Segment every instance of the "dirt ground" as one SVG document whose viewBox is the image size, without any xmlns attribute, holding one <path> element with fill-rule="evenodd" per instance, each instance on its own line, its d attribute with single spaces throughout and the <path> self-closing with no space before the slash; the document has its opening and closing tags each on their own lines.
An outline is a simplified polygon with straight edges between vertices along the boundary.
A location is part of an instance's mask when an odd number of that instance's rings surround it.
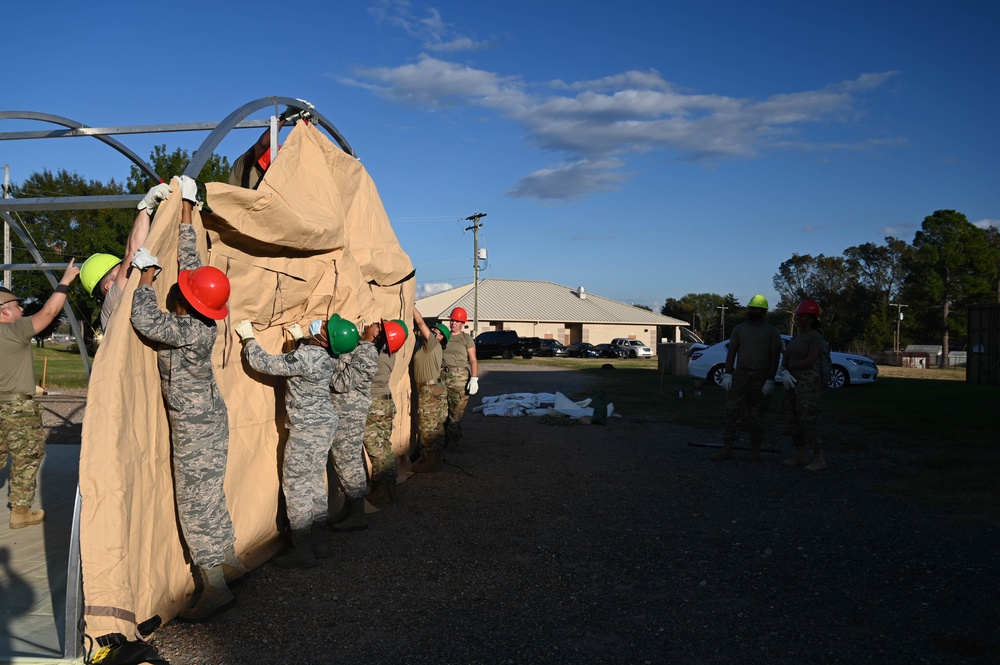
<svg viewBox="0 0 1000 665">
<path fill-rule="evenodd" d="M 782 453 L 769 452 L 762 463 L 707 461 L 711 449 L 689 444 L 713 441 L 716 434 L 649 421 L 643 414 L 623 413 L 604 427 L 530 418 L 497 418 L 469 412 L 465 418 L 465 453 L 448 455 L 444 472 L 411 477 L 399 487 L 399 501 L 371 517 L 368 531 L 333 535 L 334 556 L 311 570 L 282 570 L 269 563 L 252 572 L 236 589 L 237 608 L 204 625 L 167 624 L 153 635 L 151 642 L 173 665 L 264 663 L 678 663 L 994 663 L 1000 659 L 1000 608 L 996 572 L 1000 567 L 1000 527 L 979 514 L 920 505 L 879 491 L 879 485 L 905 469 L 906 460 L 888 452 L 829 450 L 829 469 L 816 475 L 781 465 Z M 511 392 L 561 391 L 572 397 L 587 396 L 590 389 L 575 372 L 483 363 L 479 398 Z M 60 400 L 50 413 L 54 437 L 71 436 L 81 411 Z"/>
</svg>

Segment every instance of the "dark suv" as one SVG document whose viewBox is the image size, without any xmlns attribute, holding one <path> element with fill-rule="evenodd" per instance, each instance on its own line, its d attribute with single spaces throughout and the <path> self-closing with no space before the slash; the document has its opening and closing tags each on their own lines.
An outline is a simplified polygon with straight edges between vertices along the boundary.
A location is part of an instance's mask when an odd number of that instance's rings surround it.
<svg viewBox="0 0 1000 665">
<path fill-rule="evenodd" d="M 518 336 L 516 331 L 510 330 L 497 330 L 482 332 L 474 339 L 477 357 L 483 359 L 500 356 L 506 359 L 510 359 L 518 355 L 526 359 L 531 359 L 540 347 L 540 338 L 523 338 Z"/>
</svg>

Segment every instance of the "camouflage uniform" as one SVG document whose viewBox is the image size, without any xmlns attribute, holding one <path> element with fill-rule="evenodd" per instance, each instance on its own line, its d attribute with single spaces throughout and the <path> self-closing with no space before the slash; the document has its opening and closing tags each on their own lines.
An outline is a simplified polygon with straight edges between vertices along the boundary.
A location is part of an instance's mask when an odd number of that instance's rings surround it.
<svg viewBox="0 0 1000 665">
<path fill-rule="evenodd" d="M 725 412 L 725 422 L 722 437 L 724 441 L 732 442 L 737 440 L 744 425 L 748 428 L 751 443 L 758 447 L 762 444 L 765 432 L 765 418 L 770 401 L 769 398 L 763 396 L 762 391 L 765 381 L 771 378 L 769 370 L 742 370 L 738 367 L 734 370 L 732 387 L 727 396 Z"/>
<path fill-rule="evenodd" d="M 217 386 L 212 365 L 212 350 L 218 333 L 216 325 L 208 325 L 197 317 L 160 312 L 153 287 L 144 285 L 136 289 L 132 304 L 131 321 L 136 330 L 156 345 L 162 392 L 170 424 L 173 453 L 175 495 L 182 532 L 194 563 L 200 568 L 211 568 L 224 562 L 223 550 L 235 543 L 234 530 L 227 507 L 223 486 L 226 472 L 229 433 L 227 408 Z M 194 228 L 189 224 L 180 224 L 178 260 L 180 270 L 192 270 L 201 266 Z"/>
<path fill-rule="evenodd" d="M 395 358 L 382 351 L 378 357 L 378 368 L 371 385 L 372 398 L 364 429 L 364 445 L 372 464 L 372 481 L 395 480 L 397 473 L 391 437 L 396 410 L 389 387 L 389 380 L 394 364 Z"/>
<path fill-rule="evenodd" d="M 447 392 L 448 415 L 446 425 L 446 437 L 449 442 L 458 443 L 462 437 L 461 422 L 469 400 L 469 396 L 466 389 L 471 375 L 468 351 L 469 347 L 474 348 L 474 343 L 471 336 L 464 332 L 453 334 L 442 354 L 442 367 L 441 380 Z"/>
<path fill-rule="evenodd" d="M 822 451 L 822 441 L 819 425 L 821 410 L 822 381 L 819 360 L 806 369 L 789 370 L 796 380 L 794 389 L 784 391 L 783 404 L 787 417 L 789 433 L 796 448 L 801 449 L 808 446 L 818 453 Z M 818 345 L 822 349 L 823 341 L 821 336 L 817 331 L 809 329 L 797 333 L 786 347 L 784 363 L 786 367 L 790 364 L 805 360 Z"/>
<path fill-rule="evenodd" d="M 442 345 L 432 333 L 431 338 L 425 339 L 413 354 L 413 372 L 417 387 L 417 404 L 418 426 L 422 448 L 425 455 L 434 450 L 443 451 L 445 441 L 445 424 L 448 414 L 447 391 L 440 381 L 442 358 Z"/>
<path fill-rule="evenodd" d="M 378 351 L 373 343 L 363 340 L 353 352 L 341 355 L 329 384 L 332 391 L 329 398 L 339 413 L 341 421 L 333 439 L 332 454 L 334 466 L 341 485 L 349 499 L 363 498 L 367 492 L 363 447 L 365 424 L 372 399 L 370 385 L 378 366 Z"/>
<path fill-rule="evenodd" d="M 9 501 L 12 506 L 31 507 L 35 497 L 37 472 L 45 451 L 45 440 L 41 420 L 41 408 L 33 399 L 35 383 L 31 342 L 34 332 L 32 317 L 23 317 L 16 322 L 0 325 L 0 355 L 4 360 L 4 367 L 0 369 L 0 393 L 5 401 L 0 402 L 0 472 L 6 467 L 7 459 L 11 458 Z"/>
<path fill-rule="evenodd" d="M 795 447 L 800 448 L 808 447 L 815 451 L 822 451 L 822 439 L 819 424 L 822 413 L 821 406 L 822 384 L 818 361 L 812 368 L 790 372 L 796 379 L 795 388 L 784 390 L 783 404 L 787 419 L 790 436 Z"/>
<path fill-rule="evenodd" d="M 269 375 L 287 377 L 285 406 L 287 414 L 289 437 L 286 445 L 282 473 L 282 487 L 286 502 L 286 511 L 292 530 L 309 528 L 313 521 L 325 519 L 327 512 L 324 473 L 326 458 L 338 426 L 338 415 L 328 397 L 328 387 L 336 362 L 327 349 L 321 346 L 306 344 L 287 354 L 273 355 L 266 353 L 255 340 L 249 340 L 244 346 L 244 354 L 249 365 L 256 371 Z"/>
</svg>

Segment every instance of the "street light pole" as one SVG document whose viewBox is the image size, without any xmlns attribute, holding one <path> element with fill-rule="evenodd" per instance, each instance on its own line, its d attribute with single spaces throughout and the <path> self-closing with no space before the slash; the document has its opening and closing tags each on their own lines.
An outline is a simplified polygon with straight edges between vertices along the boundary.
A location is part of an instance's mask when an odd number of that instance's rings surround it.
<svg viewBox="0 0 1000 665">
<path fill-rule="evenodd" d="M 472 335 L 474 339 L 478 334 L 478 297 L 479 263 L 478 231 L 481 226 L 480 219 L 488 215 L 485 213 L 476 213 L 464 219 L 466 221 L 472 221 L 472 225 L 466 228 L 465 231 L 473 230 L 474 239 L 474 251 L 473 255 L 474 267 L 474 292 L 473 315 L 473 330 Z"/>
<path fill-rule="evenodd" d="M 902 318 L 902 314 L 901 309 L 909 306 L 897 303 L 889 303 L 889 305 L 897 308 L 897 323 L 894 341 L 894 354 L 899 354 L 900 350 L 900 325 Z M 897 361 L 898 363 L 898 356 Z"/>
</svg>

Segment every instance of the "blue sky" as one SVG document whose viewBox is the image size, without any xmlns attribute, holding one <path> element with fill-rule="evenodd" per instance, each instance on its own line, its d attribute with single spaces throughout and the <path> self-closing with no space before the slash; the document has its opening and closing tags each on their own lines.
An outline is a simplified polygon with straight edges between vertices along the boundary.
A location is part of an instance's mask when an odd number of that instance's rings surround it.
<svg viewBox="0 0 1000 665">
<path fill-rule="evenodd" d="M 463 217 L 485 211 L 479 242 L 489 254 L 480 278 L 544 280 L 659 309 L 665 299 L 693 292 L 734 293 L 743 304 L 757 292 L 775 300 L 772 276 L 793 253 L 838 255 L 848 247 L 894 235 L 910 242 L 924 217 L 939 209 L 956 209 L 978 224 L 1000 224 L 998 94 L 1000 9 L 993 3 L 908 1 L 816 3 L 780 2 L 427 2 L 415 1 L 296 3 L 17 3 L 4 9 L 6 66 L 0 89 L 0 110 L 42 111 L 97 126 L 217 121 L 246 102 L 273 95 L 306 98 L 339 128 L 372 174 L 401 243 L 415 264 L 421 294 L 472 282 L 473 238 Z M 127 178 L 129 163 L 92 139 L 0 142 L 0 163 L 9 165 L 14 183 L 40 168 L 63 168 L 102 180 Z M 194 150 L 205 134 L 162 134 L 121 138 L 143 157 L 156 142 Z M 255 132 L 232 133 L 219 151 L 233 158 L 255 139 Z M 39 124 L 2 121 L 0 132 L 42 128 Z"/>
</svg>

